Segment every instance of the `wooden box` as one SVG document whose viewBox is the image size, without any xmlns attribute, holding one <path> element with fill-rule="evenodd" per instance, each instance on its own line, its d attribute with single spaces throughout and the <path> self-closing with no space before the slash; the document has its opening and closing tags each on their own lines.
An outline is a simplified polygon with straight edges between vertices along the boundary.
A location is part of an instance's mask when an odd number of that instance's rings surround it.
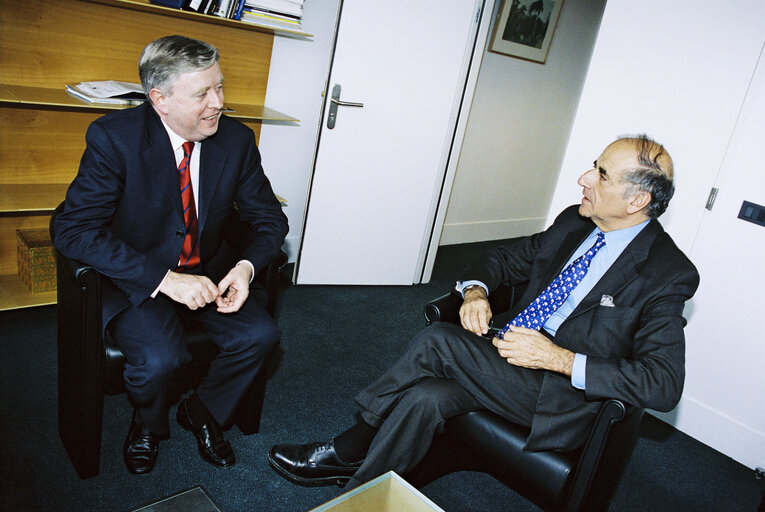
<svg viewBox="0 0 765 512">
<path fill-rule="evenodd" d="M 56 260 L 53 245 L 47 229 L 30 229 L 28 230 L 16 230 L 17 240 L 17 259 L 19 276 L 31 292 L 37 292 L 52 291 L 56 290 Z"/>
</svg>

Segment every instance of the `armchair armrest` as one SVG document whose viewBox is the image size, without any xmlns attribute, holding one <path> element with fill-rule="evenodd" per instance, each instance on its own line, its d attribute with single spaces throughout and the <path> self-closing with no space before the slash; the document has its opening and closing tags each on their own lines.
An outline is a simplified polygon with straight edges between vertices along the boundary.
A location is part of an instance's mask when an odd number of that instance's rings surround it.
<svg viewBox="0 0 765 512">
<path fill-rule="evenodd" d="M 432 300 L 424 306 L 424 313 L 427 327 L 436 321 L 448 322 L 460 324 L 459 310 L 463 300 L 456 290 Z M 525 287 L 525 283 L 511 286 L 501 286 L 492 292 L 489 297 L 489 301 L 493 312 L 500 312 L 508 310 L 522 294 Z"/>
<path fill-rule="evenodd" d="M 281 279 L 283 271 L 288 261 L 288 255 L 282 251 L 273 259 L 269 263 L 254 279 L 259 282 L 268 293 L 266 309 L 272 318 L 275 318 L 276 302 L 278 294 L 276 292 L 279 286 L 279 280 Z"/>
<path fill-rule="evenodd" d="M 639 426 L 644 412 L 642 408 L 628 405 L 617 399 L 609 399 L 602 404 L 572 475 L 568 503 L 568 510 L 605 510 L 616 492 L 618 484 L 636 443 L 639 433 Z"/>
<path fill-rule="evenodd" d="M 455 293 L 448 293 L 427 303 L 424 308 L 424 313 L 427 326 L 439 321 L 455 323 L 459 323 L 459 309 L 462 303 L 462 298 Z"/>
<path fill-rule="evenodd" d="M 57 268 L 57 283 L 58 333 L 59 343 L 65 351 L 64 357 L 71 357 L 68 351 L 79 352 L 83 351 L 87 360 L 98 367 L 103 348 L 101 332 L 101 308 L 100 275 L 92 266 L 67 258 L 56 250 Z M 88 345 L 84 352 L 81 344 Z"/>
</svg>

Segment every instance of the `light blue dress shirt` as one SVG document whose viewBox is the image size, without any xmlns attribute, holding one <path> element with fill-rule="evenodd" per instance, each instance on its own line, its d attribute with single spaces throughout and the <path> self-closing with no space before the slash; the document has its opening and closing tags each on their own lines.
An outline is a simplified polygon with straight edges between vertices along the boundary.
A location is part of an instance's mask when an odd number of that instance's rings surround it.
<svg viewBox="0 0 765 512">
<path fill-rule="evenodd" d="M 544 329 L 549 333 L 554 336 L 560 326 L 579 303 L 592 289 L 616 260 L 631 241 L 639 234 L 649 221 L 647 220 L 640 224 L 627 228 L 604 233 L 606 243 L 592 259 L 587 274 L 558 309 L 544 324 Z M 571 381 L 573 386 L 579 389 L 585 389 L 586 381 L 586 355 L 577 353 L 575 357 Z M 564 268 L 591 248 L 600 232 L 600 228 L 595 228 L 573 253 L 563 268 Z M 488 289 L 485 284 L 479 281 L 470 280 L 457 283 L 456 289 L 464 296 L 464 290 L 475 285 L 483 287 L 488 293 Z"/>
</svg>

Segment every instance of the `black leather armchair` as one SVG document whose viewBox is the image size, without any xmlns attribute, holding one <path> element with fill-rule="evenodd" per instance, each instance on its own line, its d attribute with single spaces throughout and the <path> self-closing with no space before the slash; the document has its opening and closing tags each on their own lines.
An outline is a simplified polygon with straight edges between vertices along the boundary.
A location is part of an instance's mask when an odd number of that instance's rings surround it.
<svg viewBox="0 0 765 512">
<path fill-rule="evenodd" d="M 522 451 L 530 429 L 512 423 L 486 410 L 473 411 L 447 420 L 443 433 L 437 434 L 427 456 L 405 478 L 418 488 L 446 474 L 463 470 L 478 471 L 490 474 L 545 510 L 564 511 L 607 511 L 637 441 L 643 408 L 630 406 L 616 399 L 604 401 L 583 448 L 567 453 Z M 429 303 L 425 307 L 426 324 L 438 321 L 459 322 L 458 313 L 462 298 L 450 293 Z M 492 294 L 492 310 L 503 311 L 521 292 L 511 288 L 506 288 Z M 493 301 L 498 300 L 505 304 L 498 304 Z"/>
<path fill-rule="evenodd" d="M 97 475 L 99 471 L 104 403 L 104 394 L 117 394 L 125 392 L 122 375 L 124 355 L 108 336 L 102 337 L 100 275 L 93 267 L 67 258 L 57 252 L 58 377 L 58 399 L 59 433 L 66 451 L 79 476 L 84 479 Z M 185 331 L 185 340 L 193 360 L 180 371 L 172 388 L 178 394 L 191 387 L 205 372 L 218 349 L 201 330 L 191 327 Z M 236 414 L 235 423 L 244 434 L 256 433 L 259 429 L 261 412 L 265 393 L 266 371 L 258 376 L 246 395 Z M 267 311 L 273 316 L 275 311 L 277 290 L 282 271 L 287 261 L 287 255 L 281 252 L 256 278 L 268 293 Z M 53 238 L 53 220 L 62 208 L 61 204 L 51 217 L 51 238 Z"/>
</svg>

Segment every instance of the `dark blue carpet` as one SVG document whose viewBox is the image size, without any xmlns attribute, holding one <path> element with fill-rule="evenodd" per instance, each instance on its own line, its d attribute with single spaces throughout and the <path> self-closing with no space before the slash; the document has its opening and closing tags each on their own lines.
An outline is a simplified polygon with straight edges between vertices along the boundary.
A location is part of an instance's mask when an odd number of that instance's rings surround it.
<svg viewBox="0 0 765 512">
<path fill-rule="evenodd" d="M 301 442 L 329 438 L 354 422 L 353 395 L 381 372 L 403 351 L 412 335 L 423 326 L 422 304 L 446 291 L 470 254 L 493 243 L 441 247 L 431 284 L 405 287 L 287 286 L 282 293 L 277 319 L 283 331 L 281 353 L 268 386 L 260 434 L 245 437 L 235 428 L 227 432 L 239 460 L 233 468 L 217 469 L 200 460 L 192 436 L 171 421 L 171 439 L 162 442 L 157 467 L 150 475 L 130 476 L 122 462 L 121 446 L 130 421 L 130 408 L 124 396 L 107 396 L 100 475 L 80 481 L 65 455 L 57 433 L 55 306 L 0 312 L 0 511 L 127 511 L 195 485 L 202 485 L 225 511 L 307 511 L 339 495 L 338 487 L 304 488 L 290 484 L 270 470 L 265 456 L 269 446 L 281 442 Z M 756 511 L 763 494 L 764 482 L 755 480 L 752 471 L 648 415 L 642 425 L 641 438 L 611 509 L 615 511 Z M 484 474 L 458 472 L 424 487 L 423 492 L 446 511 L 536 511 L 540 509 Z"/>
</svg>

